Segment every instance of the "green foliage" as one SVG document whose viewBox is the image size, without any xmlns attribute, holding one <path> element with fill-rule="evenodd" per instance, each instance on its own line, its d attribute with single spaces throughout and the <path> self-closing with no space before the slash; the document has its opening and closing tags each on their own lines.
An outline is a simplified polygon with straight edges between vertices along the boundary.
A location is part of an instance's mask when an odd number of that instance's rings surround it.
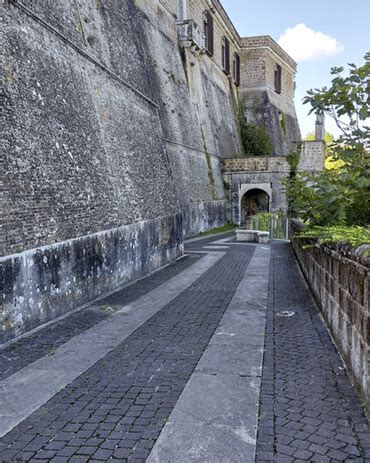
<svg viewBox="0 0 370 463">
<path fill-rule="evenodd" d="M 370 128 L 366 125 L 370 119 L 370 53 L 365 56 L 365 64 L 360 67 L 350 64 L 350 71 L 347 77 L 342 76 L 344 68 L 332 68 L 333 77 L 331 88 L 318 89 L 309 91 L 303 103 L 310 103 L 312 107 L 311 112 L 323 112 L 334 118 L 342 133 L 339 139 L 330 143 L 331 159 L 335 163 L 335 168 L 327 168 L 321 173 L 312 176 L 307 173 L 299 173 L 286 182 L 287 192 L 290 201 L 292 213 L 308 223 L 310 227 L 317 226 L 368 226 L 370 216 L 370 154 L 366 147 L 370 141 Z"/>
<path fill-rule="evenodd" d="M 334 143 L 334 135 L 328 132 L 325 132 L 324 139 L 324 141 L 327 147 L 331 147 L 329 146 Z M 315 136 L 316 135 L 312 132 L 305 137 L 305 141 L 314 141 L 316 140 Z"/>
<path fill-rule="evenodd" d="M 250 122 L 246 122 L 244 116 L 244 112 L 242 108 L 240 108 L 239 119 L 239 124 L 240 136 L 244 154 L 244 156 L 267 156 L 272 155 L 273 151 L 273 147 L 268 131 L 266 127 L 260 124 L 255 124 Z"/>
<path fill-rule="evenodd" d="M 299 233 L 299 237 L 315 239 L 318 239 L 320 244 L 338 244 L 338 243 L 351 245 L 353 247 L 357 247 L 363 244 L 370 243 L 370 231 L 362 227 L 341 227 L 337 226 L 327 227 L 314 226 Z"/>
<path fill-rule="evenodd" d="M 296 149 L 296 151 L 289 153 L 286 158 L 288 163 L 290 167 L 290 175 L 292 179 L 296 176 L 300 159 L 302 150 L 302 144 L 298 142 Z"/>
<path fill-rule="evenodd" d="M 276 219 L 276 220 L 283 217 L 284 216 L 280 213 L 261 212 L 252 216 L 252 229 L 254 229 L 264 231 L 269 231 L 270 224 L 270 220 L 272 219 Z"/>
<path fill-rule="evenodd" d="M 262 212 L 252 216 L 252 229 L 256 230 L 265 231 L 273 231 L 273 238 L 278 239 L 285 239 L 286 216 L 280 212 L 272 212 L 274 213 L 266 212 Z"/>
</svg>

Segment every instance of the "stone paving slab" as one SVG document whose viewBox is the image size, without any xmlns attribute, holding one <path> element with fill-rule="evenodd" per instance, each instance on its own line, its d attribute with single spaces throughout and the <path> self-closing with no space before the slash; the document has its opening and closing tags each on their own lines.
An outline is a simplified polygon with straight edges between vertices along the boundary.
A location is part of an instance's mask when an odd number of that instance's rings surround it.
<svg viewBox="0 0 370 463">
<path fill-rule="evenodd" d="M 171 415 L 168 422 L 171 423 L 178 422 L 182 423 L 186 422 L 222 425 L 240 428 L 250 424 L 249 435 L 253 435 L 255 430 L 255 423 L 253 423 L 253 417 L 257 416 L 258 412 L 260 385 L 260 377 L 256 376 L 251 376 L 247 377 L 243 375 L 217 373 L 219 374 L 209 374 L 195 371 L 191 377 Z M 248 414 L 250 421 L 247 421 Z"/>
<path fill-rule="evenodd" d="M 241 345 L 237 343 L 233 345 L 210 345 L 209 347 L 197 366 L 196 371 L 212 374 L 224 373 L 225 374 L 229 373 L 230 374 L 236 373 L 242 376 L 260 376 L 262 372 L 263 351 L 262 347 L 255 348 L 255 346 L 250 343 Z"/>
<path fill-rule="evenodd" d="M 149 463 L 198 461 L 203 462 L 236 462 L 253 463 L 255 452 L 263 352 L 268 290 L 269 257 L 270 248 L 256 247 L 253 257 L 221 321 L 169 418 L 147 461 Z M 240 318 L 250 321 L 255 318 L 259 321 L 260 332 L 256 335 L 254 331 L 256 327 L 254 323 L 239 324 Z"/>
<path fill-rule="evenodd" d="M 172 422 L 168 424 L 166 431 L 166 439 L 173 444 L 164 449 L 157 447 L 154 452 L 147 461 L 149 463 L 155 462 L 166 463 L 186 463 L 190 462 L 199 463 L 249 463 L 253 461 L 255 446 L 255 441 L 250 438 L 248 431 L 243 427 L 239 428 L 222 425 L 212 424 L 213 425 L 204 424 L 176 422 Z M 233 449 L 231 457 L 230 455 L 230 449 Z"/>
</svg>

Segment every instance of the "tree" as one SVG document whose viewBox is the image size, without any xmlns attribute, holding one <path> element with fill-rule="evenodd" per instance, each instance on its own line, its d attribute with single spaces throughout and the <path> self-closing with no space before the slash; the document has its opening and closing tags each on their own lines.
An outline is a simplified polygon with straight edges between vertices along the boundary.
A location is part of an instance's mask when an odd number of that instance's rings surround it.
<svg viewBox="0 0 370 463">
<path fill-rule="evenodd" d="M 287 190 L 294 213 L 302 218 L 312 225 L 360 225 L 365 226 L 369 224 L 370 212 L 370 182 L 369 178 L 370 164 L 370 52 L 365 57 L 365 63 L 359 67 L 353 64 L 349 64 L 349 74 L 344 77 L 344 67 L 332 68 L 331 73 L 333 77 L 330 88 L 316 89 L 308 91 L 303 103 L 311 105 L 310 113 L 323 113 L 333 118 L 341 132 L 341 136 L 331 144 L 331 156 L 335 166 L 334 169 L 325 168 L 323 172 L 313 177 L 304 173 L 295 175 L 288 183 Z"/>
</svg>

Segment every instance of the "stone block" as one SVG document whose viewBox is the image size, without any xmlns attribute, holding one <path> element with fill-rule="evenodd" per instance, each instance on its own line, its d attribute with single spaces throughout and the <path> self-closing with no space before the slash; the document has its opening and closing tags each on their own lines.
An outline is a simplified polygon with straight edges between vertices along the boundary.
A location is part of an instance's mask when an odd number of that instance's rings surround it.
<svg viewBox="0 0 370 463">
<path fill-rule="evenodd" d="M 269 233 L 267 232 L 261 231 L 257 231 L 255 235 L 255 241 L 261 244 L 267 244 L 269 240 Z"/>
<path fill-rule="evenodd" d="M 237 230 L 236 231 L 237 241 L 254 242 L 256 242 L 262 244 L 268 243 L 269 239 L 269 233 L 264 231 L 254 230 L 239 229 Z"/>
<path fill-rule="evenodd" d="M 235 231 L 237 232 L 236 233 L 237 241 L 252 242 L 256 241 L 255 240 L 255 234 L 253 230 L 249 230 L 239 229 Z"/>
</svg>

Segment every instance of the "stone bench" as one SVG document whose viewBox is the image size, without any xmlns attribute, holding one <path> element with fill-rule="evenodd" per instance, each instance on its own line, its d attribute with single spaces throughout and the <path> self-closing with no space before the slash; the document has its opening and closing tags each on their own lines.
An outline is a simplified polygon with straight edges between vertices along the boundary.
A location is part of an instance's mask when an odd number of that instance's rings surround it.
<svg viewBox="0 0 370 463">
<path fill-rule="evenodd" d="M 238 241 L 251 242 L 256 242 L 261 244 L 265 244 L 268 243 L 269 239 L 269 232 L 257 230 L 237 229 L 236 232 L 236 240 Z"/>
</svg>

